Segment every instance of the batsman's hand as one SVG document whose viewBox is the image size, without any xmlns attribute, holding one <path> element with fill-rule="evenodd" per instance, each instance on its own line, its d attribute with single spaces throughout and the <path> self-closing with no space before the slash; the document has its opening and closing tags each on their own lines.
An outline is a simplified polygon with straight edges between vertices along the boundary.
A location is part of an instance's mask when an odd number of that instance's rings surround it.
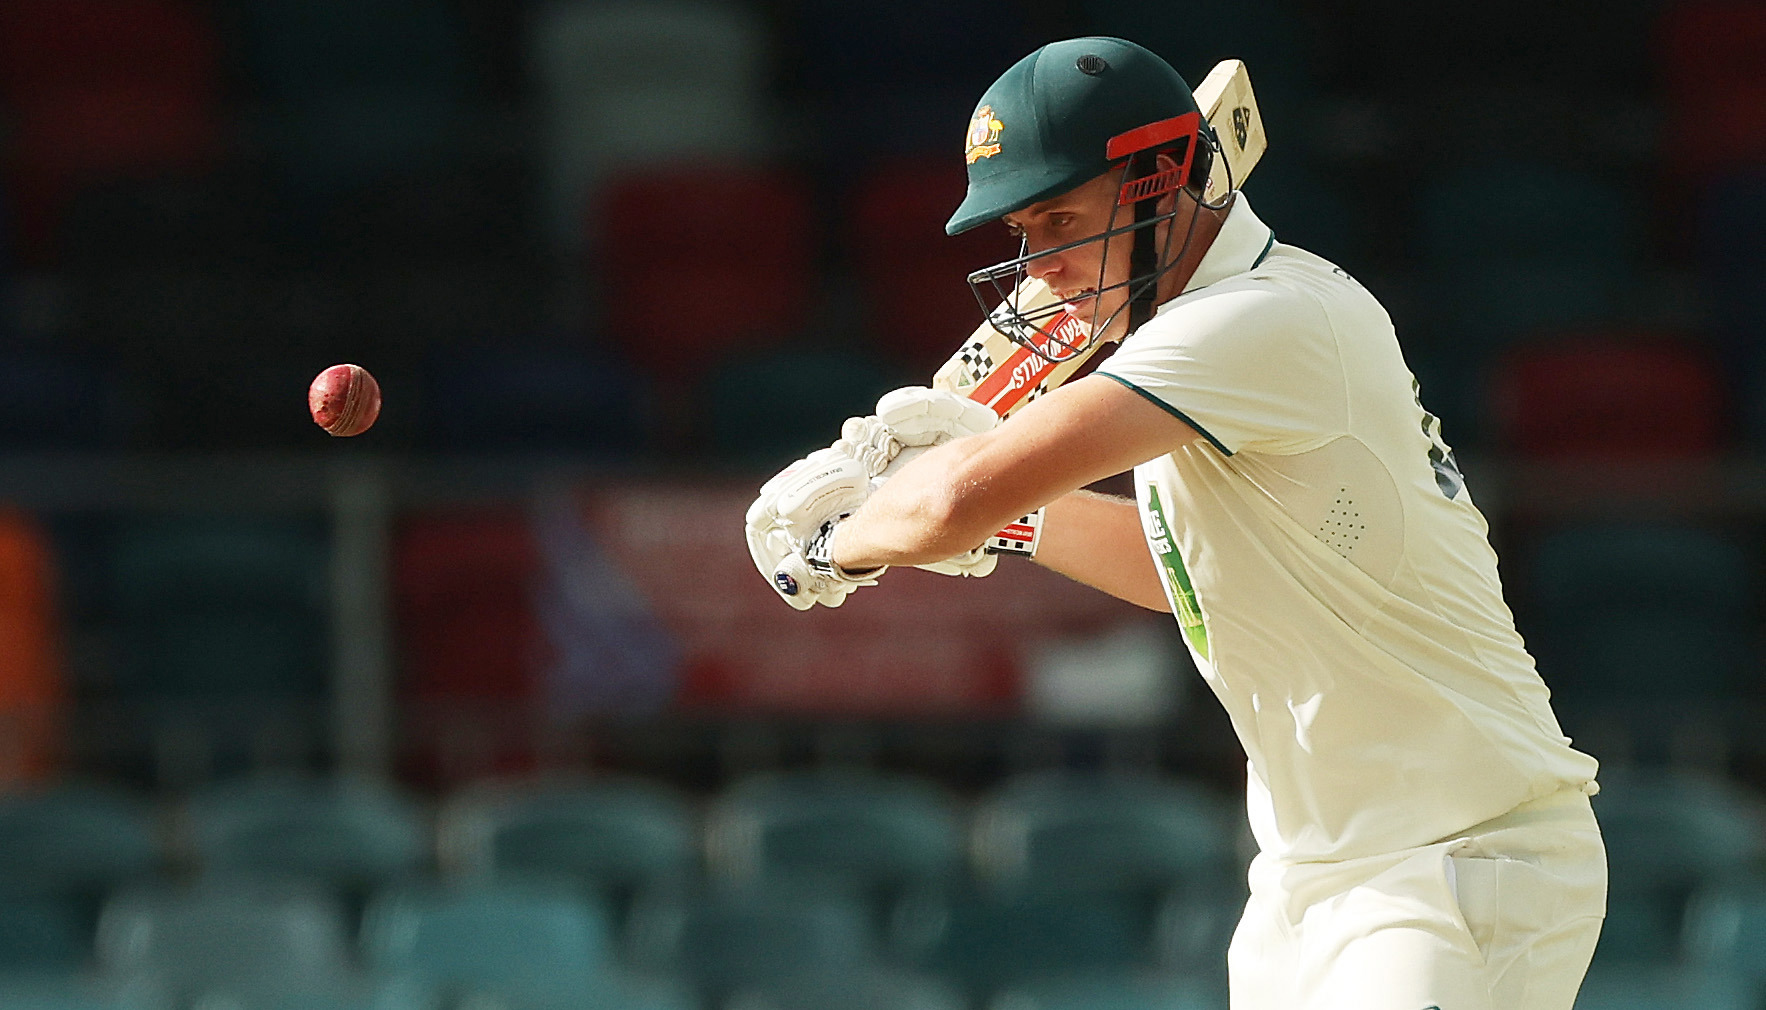
<svg viewBox="0 0 1766 1010">
<path fill-rule="evenodd" d="M 929 449 L 955 439 L 990 431 L 1000 423 L 998 415 L 981 403 L 952 392 L 911 385 L 887 393 L 878 401 L 875 418 L 903 447 L 873 482 L 879 485 L 913 458 Z M 945 560 L 922 564 L 914 567 L 951 576 L 982 577 L 992 573 L 999 559 L 981 545 L 972 550 Z"/>
<path fill-rule="evenodd" d="M 831 563 L 831 542 L 835 525 L 863 502 L 873 489 L 872 480 L 900 448 L 881 426 L 867 425 L 862 418 L 846 424 L 842 440 L 793 463 L 763 485 L 757 499 L 746 512 L 746 536 L 752 561 L 778 594 L 793 608 L 806 611 L 817 604 L 836 608 L 859 586 L 873 585 L 886 568 L 879 568 L 854 577 Z"/>
</svg>

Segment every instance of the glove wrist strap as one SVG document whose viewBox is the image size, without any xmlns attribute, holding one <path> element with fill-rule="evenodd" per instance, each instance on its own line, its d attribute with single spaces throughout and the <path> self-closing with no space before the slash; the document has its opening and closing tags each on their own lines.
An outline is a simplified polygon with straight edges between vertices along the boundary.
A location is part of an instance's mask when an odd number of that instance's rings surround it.
<svg viewBox="0 0 1766 1010">
<path fill-rule="evenodd" d="M 853 572 L 845 569 L 833 561 L 833 532 L 845 515 L 825 521 L 804 547 L 804 556 L 808 566 L 819 574 L 838 581 L 852 583 L 862 583 L 875 579 L 886 565 Z"/>
</svg>

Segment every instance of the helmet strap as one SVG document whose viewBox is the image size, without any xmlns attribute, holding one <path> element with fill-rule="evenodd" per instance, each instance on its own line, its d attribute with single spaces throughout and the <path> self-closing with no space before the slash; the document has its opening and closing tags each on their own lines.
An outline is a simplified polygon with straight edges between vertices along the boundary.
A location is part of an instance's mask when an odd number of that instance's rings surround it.
<svg viewBox="0 0 1766 1010">
<path fill-rule="evenodd" d="M 1131 279 L 1150 277 L 1158 268 L 1158 253 L 1155 236 L 1157 228 L 1148 226 L 1135 229 L 1131 250 L 1129 275 Z M 1134 332 L 1151 318 L 1157 297 L 1158 283 L 1145 283 L 1134 289 L 1128 309 L 1128 333 Z M 1156 155 L 1149 150 L 1132 155 L 1130 162 L 1130 175 L 1135 178 L 1144 178 L 1157 170 Z M 1155 198 L 1137 200 L 1133 206 L 1135 223 L 1144 223 L 1154 216 L 1159 201 Z"/>
</svg>

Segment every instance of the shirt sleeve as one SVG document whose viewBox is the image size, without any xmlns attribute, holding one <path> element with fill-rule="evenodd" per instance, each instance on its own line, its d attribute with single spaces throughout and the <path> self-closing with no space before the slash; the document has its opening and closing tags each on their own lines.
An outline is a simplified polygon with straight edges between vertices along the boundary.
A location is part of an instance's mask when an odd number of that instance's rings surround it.
<svg viewBox="0 0 1766 1010">
<path fill-rule="evenodd" d="M 1130 388 L 1189 424 L 1227 455 L 1245 450 L 1289 455 L 1314 449 L 1347 432 L 1347 387 L 1336 341 L 1323 309 L 1306 295 L 1262 285 L 1240 285 L 1226 289 L 1208 288 L 1205 296 L 1171 306 L 1130 335 L 1096 373 Z"/>
</svg>

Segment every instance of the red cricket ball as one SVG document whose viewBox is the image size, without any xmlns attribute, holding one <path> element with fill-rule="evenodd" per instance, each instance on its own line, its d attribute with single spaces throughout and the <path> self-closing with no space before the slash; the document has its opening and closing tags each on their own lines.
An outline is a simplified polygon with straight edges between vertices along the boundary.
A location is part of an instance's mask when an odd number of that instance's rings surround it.
<svg viewBox="0 0 1766 1010">
<path fill-rule="evenodd" d="M 309 408 L 314 421 L 330 435 L 342 437 L 358 435 L 369 429 L 379 416 L 382 400 L 379 384 L 367 370 L 356 364 L 339 364 L 327 368 L 314 379 L 309 389 Z"/>
</svg>

